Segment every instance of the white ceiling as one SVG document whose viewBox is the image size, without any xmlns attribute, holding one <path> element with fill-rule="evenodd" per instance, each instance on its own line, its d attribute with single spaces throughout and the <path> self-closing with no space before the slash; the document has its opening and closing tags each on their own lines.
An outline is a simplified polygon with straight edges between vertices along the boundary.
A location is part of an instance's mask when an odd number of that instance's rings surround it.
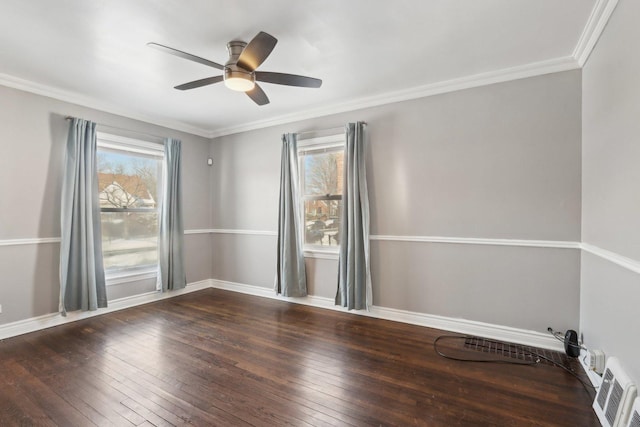
<svg viewBox="0 0 640 427">
<path fill-rule="evenodd" d="M 284 121 L 429 94 L 443 87 L 462 87 L 470 81 L 489 81 L 496 76 L 521 76 L 579 67 L 579 51 L 598 23 L 597 18 L 608 1 L 601 0 L 194 0 L 0 0 L 0 83 L 208 136 Z M 272 103 L 259 107 L 244 94 L 228 90 L 223 83 L 182 92 L 172 86 L 221 73 L 217 70 L 151 49 L 145 45 L 152 40 L 220 63 L 227 61 L 226 43 L 233 39 L 248 41 L 260 31 L 267 31 L 280 41 L 259 70 L 300 74 L 323 79 L 320 90 L 261 84 Z"/>
</svg>

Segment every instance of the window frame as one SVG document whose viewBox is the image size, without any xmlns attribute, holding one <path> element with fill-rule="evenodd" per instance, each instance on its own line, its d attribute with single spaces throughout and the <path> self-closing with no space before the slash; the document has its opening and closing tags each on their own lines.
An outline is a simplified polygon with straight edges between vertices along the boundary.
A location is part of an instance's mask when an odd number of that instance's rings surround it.
<svg viewBox="0 0 640 427">
<path fill-rule="evenodd" d="M 120 208 L 100 207 L 100 211 L 101 217 L 103 212 L 156 212 L 159 217 L 160 209 L 163 180 L 162 174 L 164 173 L 163 166 L 165 154 L 164 145 L 154 142 L 111 134 L 100 131 L 96 131 L 97 147 L 97 153 L 104 152 L 117 152 L 134 156 L 139 155 L 155 157 L 161 162 L 156 191 L 157 195 L 156 208 L 134 208 L 124 207 Z M 159 262 L 154 265 L 147 265 L 132 267 L 110 271 L 105 268 L 105 276 L 106 286 L 111 286 L 151 279 L 157 280 L 159 269 Z"/>
<path fill-rule="evenodd" d="M 340 248 L 339 244 L 335 246 L 329 246 L 309 244 L 305 243 L 306 220 L 305 217 L 305 202 L 313 200 L 342 200 L 342 194 L 338 195 L 327 195 L 307 196 L 304 194 L 305 184 L 305 172 L 303 164 L 303 158 L 306 152 L 325 150 L 323 151 L 327 153 L 344 150 L 346 143 L 346 137 L 344 133 L 311 138 L 299 140 L 297 145 L 298 167 L 299 176 L 298 183 L 300 191 L 299 204 L 300 207 L 301 237 L 303 244 L 303 250 L 305 258 L 334 259 L 338 259 L 338 256 Z M 344 170 L 339 173 L 344 174 Z M 343 187 L 344 185 L 344 176 L 343 177 Z"/>
</svg>

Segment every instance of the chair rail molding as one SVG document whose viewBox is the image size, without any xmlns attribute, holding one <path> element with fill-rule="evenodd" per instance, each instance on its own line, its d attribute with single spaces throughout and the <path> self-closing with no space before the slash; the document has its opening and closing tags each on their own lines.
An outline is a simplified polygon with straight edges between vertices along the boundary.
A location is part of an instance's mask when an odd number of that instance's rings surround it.
<svg viewBox="0 0 640 427">
<path fill-rule="evenodd" d="M 614 252 L 603 249 L 591 244 L 585 243 L 581 244 L 583 251 L 597 256 L 610 262 L 618 265 L 629 270 L 640 274 L 640 261 L 635 260 L 616 253 Z"/>
<path fill-rule="evenodd" d="M 431 236 L 385 235 L 371 235 L 369 240 L 378 241 L 389 241 L 410 242 L 433 243 L 465 244 L 482 245 L 515 246 L 551 248 L 580 249 L 580 242 L 570 241 L 540 240 L 510 239 L 479 238 L 461 237 Z"/>
<path fill-rule="evenodd" d="M 9 246 L 30 245 L 42 244 L 57 243 L 61 243 L 61 237 L 52 237 L 50 238 L 30 238 L 12 239 L 8 239 L 0 240 L 0 246 Z"/>
<path fill-rule="evenodd" d="M 482 245 L 521 247 L 532 247 L 556 249 L 575 249 L 590 253 L 634 272 L 640 274 L 640 261 L 632 259 L 616 253 L 585 242 L 570 241 L 548 240 L 506 239 L 436 236 L 386 235 L 370 235 L 370 241 L 388 242 L 403 242 L 449 244 Z M 277 236 L 277 232 L 268 230 L 230 229 L 191 229 L 185 231 L 184 235 L 211 234 L 243 235 L 252 236 Z M 61 237 L 0 239 L 0 247 L 61 243 Z M 310 251 L 306 254 L 308 258 L 336 259 L 336 254 Z"/>
</svg>

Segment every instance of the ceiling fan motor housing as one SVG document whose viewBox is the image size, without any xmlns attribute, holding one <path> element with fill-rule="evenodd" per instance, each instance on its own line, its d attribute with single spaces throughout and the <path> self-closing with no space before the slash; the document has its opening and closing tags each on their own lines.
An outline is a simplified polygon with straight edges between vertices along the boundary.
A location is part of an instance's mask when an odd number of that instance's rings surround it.
<svg viewBox="0 0 640 427">
<path fill-rule="evenodd" d="M 225 66 L 224 75 L 224 79 L 227 80 L 231 78 L 239 78 L 252 81 L 252 83 L 255 79 L 254 74 L 243 69 L 234 64 L 233 65 Z"/>
<path fill-rule="evenodd" d="M 227 43 L 227 48 L 229 56 L 229 60 L 226 62 L 225 66 L 234 65 L 236 64 L 239 57 L 242 52 L 247 45 L 246 42 L 235 40 L 233 40 Z"/>
</svg>

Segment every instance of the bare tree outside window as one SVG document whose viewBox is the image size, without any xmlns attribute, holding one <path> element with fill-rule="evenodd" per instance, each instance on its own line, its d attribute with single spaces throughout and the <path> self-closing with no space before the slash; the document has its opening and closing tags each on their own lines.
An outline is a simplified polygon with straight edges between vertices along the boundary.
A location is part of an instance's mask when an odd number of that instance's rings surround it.
<svg viewBox="0 0 640 427">
<path fill-rule="evenodd" d="M 342 172 L 338 170 L 342 164 L 343 152 L 337 152 L 314 155 L 309 155 L 305 160 L 305 187 L 305 194 L 324 195 L 336 195 L 341 194 L 341 186 L 339 181 L 342 176 Z"/>
</svg>

